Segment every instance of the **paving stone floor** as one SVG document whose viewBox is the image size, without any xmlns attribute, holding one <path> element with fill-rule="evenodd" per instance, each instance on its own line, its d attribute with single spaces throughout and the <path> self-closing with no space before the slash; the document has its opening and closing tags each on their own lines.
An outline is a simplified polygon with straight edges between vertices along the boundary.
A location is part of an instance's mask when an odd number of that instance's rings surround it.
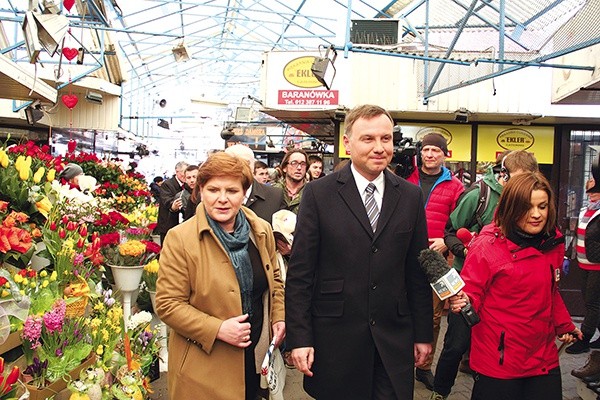
<svg viewBox="0 0 600 400">
<path fill-rule="evenodd" d="M 578 395 L 577 388 L 578 379 L 570 375 L 570 370 L 583 366 L 588 358 L 589 353 L 577 355 L 572 355 L 565 353 L 561 357 L 561 365 L 563 389 L 563 400 L 579 400 L 583 398 Z M 287 400 L 310 400 L 312 398 L 306 394 L 302 388 L 302 374 L 295 370 L 288 370 L 286 378 L 286 386 L 284 390 L 284 398 Z M 466 400 L 470 399 L 472 384 L 472 379 L 469 375 L 459 372 L 453 391 L 447 400 Z M 155 392 L 150 398 L 155 400 L 159 399 L 163 400 L 168 399 L 168 395 L 166 385 L 166 372 L 162 372 L 160 378 L 152 383 Z M 419 382 L 415 382 L 415 390 L 414 400 L 427 400 L 431 392 L 425 388 L 423 384 Z M 440 344 L 436 352 L 436 361 L 441 349 L 441 345 L 446 328 L 446 320 L 443 318 L 440 336 Z"/>
</svg>

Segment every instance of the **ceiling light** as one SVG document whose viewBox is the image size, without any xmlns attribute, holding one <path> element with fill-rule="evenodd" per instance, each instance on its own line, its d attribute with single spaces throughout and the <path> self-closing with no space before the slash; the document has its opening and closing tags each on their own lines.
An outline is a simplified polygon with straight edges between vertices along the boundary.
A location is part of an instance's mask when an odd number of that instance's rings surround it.
<svg viewBox="0 0 600 400">
<path fill-rule="evenodd" d="M 159 119 L 157 125 L 162 128 L 166 129 L 170 129 L 169 122 L 164 119 Z"/>
<path fill-rule="evenodd" d="M 328 90 L 330 90 L 332 85 L 333 79 L 335 78 L 336 70 L 334 64 L 337 57 L 337 53 L 335 49 L 332 44 L 327 50 L 324 57 L 315 57 L 314 61 L 311 67 L 311 70 L 316 79 Z"/>
<path fill-rule="evenodd" d="M 43 118 L 44 114 L 44 113 L 39 102 L 35 102 L 28 106 L 25 110 L 25 114 L 27 121 L 29 125 L 33 125 Z"/>
<path fill-rule="evenodd" d="M 85 98 L 88 102 L 99 105 L 103 104 L 103 98 L 102 94 L 97 92 L 90 91 L 86 94 Z"/>
<path fill-rule="evenodd" d="M 455 112 L 455 121 L 462 123 L 468 123 L 470 114 L 471 114 L 466 108 L 462 107 Z"/>
<path fill-rule="evenodd" d="M 182 42 L 173 48 L 172 51 L 176 62 L 184 62 L 189 60 L 190 58 L 189 52 L 186 45 Z"/>
</svg>

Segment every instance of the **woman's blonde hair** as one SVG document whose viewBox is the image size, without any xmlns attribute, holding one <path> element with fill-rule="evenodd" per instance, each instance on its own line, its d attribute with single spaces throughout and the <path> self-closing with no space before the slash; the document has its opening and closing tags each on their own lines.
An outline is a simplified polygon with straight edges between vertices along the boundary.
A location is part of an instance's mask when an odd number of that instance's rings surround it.
<svg viewBox="0 0 600 400">
<path fill-rule="evenodd" d="M 528 213 L 531 208 L 531 195 L 534 190 L 542 190 L 546 192 L 548 196 L 548 215 L 544 229 L 545 234 L 554 234 L 556 227 L 556 220 L 557 214 L 553 191 L 548 181 L 541 172 L 526 172 L 518 175 L 511 178 L 504 187 L 498 203 L 497 209 L 494 218 L 494 222 L 502 231 L 504 235 L 509 236 L 514 233 L 518 222 Z"/>
<path fill-rule="evenodd" d="M 211 179 L 217 177 L 228 177 L 239 178 L 242 184 L 243 190 L 246 191 L 251 185 L 253 181 L 253 176 L 247 161 L 222 151 L 211 154 L 198 170 L 197 181 L 197 186 L 203 186 Z"/>
</svg>

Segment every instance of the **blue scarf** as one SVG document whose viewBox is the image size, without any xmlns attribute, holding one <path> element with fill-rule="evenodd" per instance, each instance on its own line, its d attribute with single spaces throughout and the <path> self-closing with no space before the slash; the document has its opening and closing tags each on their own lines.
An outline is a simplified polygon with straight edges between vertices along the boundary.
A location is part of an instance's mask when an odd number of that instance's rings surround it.
<svg viewBox="0 0 600 400">
<path fill-rule="evenodd" d="M 248 250 L 250 226 L 243 212 L 239 211 L 236 217 L 233 234 L 224 231 L 222 227 L 215 221 L 207 215 L 207 219 L 210 226 L 219 240 L 226 250 L 233 265 L 241 292 L 242 306 L 243 313 L 252 316 L 253 270 Z"/>
</svg>

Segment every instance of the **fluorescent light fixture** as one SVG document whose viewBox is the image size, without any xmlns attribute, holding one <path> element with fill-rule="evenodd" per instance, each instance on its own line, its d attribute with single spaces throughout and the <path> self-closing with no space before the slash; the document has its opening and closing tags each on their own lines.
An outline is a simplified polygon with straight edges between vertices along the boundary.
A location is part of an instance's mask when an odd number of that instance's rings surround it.
<svg viewBox="0 0 600 400">
<path fill-rule="evenodd" d="M 103 104 L 103 98 L 102 94 L 97 92 L 90 91 L 86 94 L 85 98 L 88 102 L 100 105 Z"/>
<path fill-rule="evenodd" d="M 469 115 L 471 114 L 466 108 L 462 107 L 455 112 L 455 121 L 462 123 L 468 123 L 469 119 Z"/>
</svg>

